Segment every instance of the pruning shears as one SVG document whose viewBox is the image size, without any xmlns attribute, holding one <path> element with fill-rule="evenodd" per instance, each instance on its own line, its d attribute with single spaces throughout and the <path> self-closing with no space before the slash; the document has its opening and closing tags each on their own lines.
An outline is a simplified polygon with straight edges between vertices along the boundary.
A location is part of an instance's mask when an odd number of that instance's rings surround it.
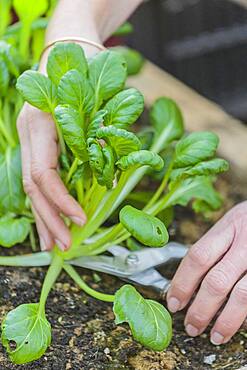
<svg viewBox="0 0 247 370">
<path fill-rule="evenodd" d="M 177 259 L 182 259 L 188 251 L 188 247 L 182 244 L 175 242 L 170 242 L 162 248 L 146 248 L 133 252 L 126 248 L 118 245 L 112 246 L 107 250 L 113 255 L 111 256 L 102 255 L 96 256 L 83 256 L 66 262 L 72 265 L 95 270 L 96 271 L 107 273 L 116 276 L 125 281 L 152 288 L 158 292 L 163 299 L 170 286 L 170 280 L 161 274 L 156 268 Z"/>
</svg>

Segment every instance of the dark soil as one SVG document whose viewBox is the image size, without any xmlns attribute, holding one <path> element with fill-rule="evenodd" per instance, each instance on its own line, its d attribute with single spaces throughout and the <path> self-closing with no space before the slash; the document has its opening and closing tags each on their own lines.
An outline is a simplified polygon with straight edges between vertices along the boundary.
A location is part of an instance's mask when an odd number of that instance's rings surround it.
<svg viewBox="0 0 247 370">
<path fill-rule="evenodd" d="M 55 370 L 93 370 L 100 369 L 151 370 L 176 369 L 180 370 L 223 369 L 231 370 L 240 369 L 247 364 L 247 351 L 245 331 L 241 330 L 226 346 L 216 347 L 210 344 L 208 332 L 194 339 L 187 336 L 183 325 L 184 313 L 180 313 L 174 316 L 174 335 L 173 340 L 167 351 L 156 353 L 146 349 L 133 341 L 127 326 L 116 326 L 110 304 L 97 301 L 89 297 L 76 287 L 69 277 L 63 273 L 56 284 L 49 297 L 47 304 L 47 316 L 53 328 L 53 339 L 52 344 L 43 358 L 31 364 L 16 366 L 10 363 L 4 349 L 0 347 L 0 370 L 30 369 Z M 0 320 L 10 310 L 20 304 L 30 302 L 37 302 L 45 272 L 45 268 L 0 268 Z M 246 198 L 245 187 L 233 185 L 233 182 L 229 176 L 219 182 L 219 186 L 226 200 L 224 210 L 218 213 L 210 220 L 204 220 L 200 217 L 196 216 L 189 210 L 177 209 L 176 218 L 170 231 L 174 239 L 190 244 L 197 240 L 223 212 L 234 204 Z M 80 272 L 87 281 L 95 288 L 109 293 L 114 291 L 123 283 L 119 280 L 100 273 L 101 281 L 96 284 L 90 272 L 81 269 Z M 146 296 L 154 293 L 145 291 Z M 20 249 L 15 249 L 16 253 L 20 253 Z"/>
</svg>

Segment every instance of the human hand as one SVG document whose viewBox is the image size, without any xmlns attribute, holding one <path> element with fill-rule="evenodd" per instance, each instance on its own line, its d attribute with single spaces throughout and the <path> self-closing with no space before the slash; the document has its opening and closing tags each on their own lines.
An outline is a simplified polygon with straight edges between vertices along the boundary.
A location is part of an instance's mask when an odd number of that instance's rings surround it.
<svg viewBox="0 0 247 370">
<path fill-rule="evenodd" d="M 61 218 L 61 214 L 68 217 L 75 223 L 81 226 L 86 222 L 86 217 L 80 206 L 72 196 L 68 192 L 57 172 L 59 149 L 55 125 L 50 115 L 39 110 L 26 103 L 19 115 L 17 122 L 17 126 L 21 144 L 23 183 L 25 191 L 30 198 L 38 232 L 40 239 L 41 250 L 51 250 L 55 243 L 62 251 L 68 249 L 71 243 L 70 233 L 69 230 Z"/>
<path fill-rule="evenodd" d="M 202 333 L 219 310 L 223 308 L 216 321 L 211 331 L 211 343 L 218 345 L 228 342 L 241 326 L 247 316 L 247 201 L 236 206 L 231 210 L 195 244 L 191 248 L 186 256 L 181 263 L 172 281 L 167 297 L 168 307 L 171 312 L 175 312 L 184 308 L 190 301 L 194 292 L 199 288 L 197 293 L 186 314 L 185 323 L 186 330 L 189 335 L 194 337 Z"/>
</svg>

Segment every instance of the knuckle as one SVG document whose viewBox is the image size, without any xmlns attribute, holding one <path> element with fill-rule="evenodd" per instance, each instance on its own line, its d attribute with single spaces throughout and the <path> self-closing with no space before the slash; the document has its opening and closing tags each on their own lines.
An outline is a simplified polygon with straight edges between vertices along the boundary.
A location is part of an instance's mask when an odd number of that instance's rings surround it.
<svg viewBox="0 0 247 370">
<path fill-rule="evenodd" d="M 221 269 L 212 269 L 205 278 L 203 284 L 206 288 L 209 293 L 214 296 L 223 296 L 227 295 L 231 287 L 227 273 Z"/>
<path fill-rule="evenodd" d="M 172 284 L 170 290 L 170 294 L 168 295 L 173 296 L 179 297 L 177 298 L 182 301 L 187 300 L 191 293 L 187 285 L 183 285 L 180 281 L 180 283 L 172 282 Z"/>
<path fill-rule="evenodd" d="M 199 328 L 205 328 L 208 324 L 208 322 L 209 320 L 207 316 L 202 314 L 203 313 L 198 313 L 198 311 L 190 311 L 188 314 L 189 318 L 189 322 Z"/>
<path fill-rule="evenodd" d="M 244 305 L 247 305 L 247 283 L 243 284 L 244 283 L 238 283 L 233 291 L 233 295 L 236 300 L 240 303 Z"/>
<path fill-rule="evenodd" d="M 195 264 L 202 267 L 206 267 L 208 266 L 210 261 L 210 257 L 209 248 L 207 248 L 203 245 L 199 244 L 195 244 L 189 251 L 188 256 Z"/>
<path fill-rule="evenodd" d="M 45 173 L 46 171 L 41 168 L 40 165 L 34 162 L 32 162 L 31 167 L 31 174 L 32 178 L 36 184 L 41 184 L 45 175 Z"/>
</svg>

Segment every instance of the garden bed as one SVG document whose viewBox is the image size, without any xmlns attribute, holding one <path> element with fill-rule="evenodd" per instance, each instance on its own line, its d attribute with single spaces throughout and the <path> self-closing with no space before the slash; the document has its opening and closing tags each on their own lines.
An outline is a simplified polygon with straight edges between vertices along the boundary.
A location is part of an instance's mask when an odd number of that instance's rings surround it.
<svg viewBox="0 0 247 370">
<path fill-rule="evenodd" d="M 168 349 L 160 353 L 154 352 L 146 349 L 134 341 L 127 326 L 116 326 L 110 304 L 95 300 L 84 293 L 72 282 L 66 274 L 62 274 L 51 293 L 47 303 L 47 316 L 53 328 L 52 334 L 53 338 L 52 345 L 40 360 L 30 364 L 26 364 L 21 367 L 10 363 L 2 346 L 0 353 L 0 370 L 12 370 L 22 368 L 26 370 L 37 369 L 67 370 L 122 369 L 128 370 L 191 369 L 226 369 L 233 370 L 238 369 L 247 364 L 247 351 L 244 330 L 240 331 L 226 346 L 216 347 L 209 343 L 208 331 L 197 338 L 191 338 L 186 335 L 183 324 L 184 313 L 179 313 L 174 316 L 174 334 L 172 342 Z M 215 220 L 234 204 L 246 198 L 246 187 L 235 180 L 231 173 L 218 180 L 218 186 L 225 198 L 224 209 L 214 215 L 213 219 L 206 221 L 201 217 L 196 216 L 187 208 L 183 210 L 179 208 L 170 232 L 175 240 L 191 244 L 206 231 Z M 22 303 L 38 301 L 42 281 L 45 275 L 45 268 L 22 269 L 0 267 L 0 274 L 0 320 L 11 309 Z M 93 287 L 102 291 L 113 292 L 123 283 L 119 280 L 103 274 L 99 274 L 101 279 L 96 284 L 92 277 L 92 273 L 81 269 L 80 272 Z M 17 246 L 8 253 L 21 253 Z M 144 290 L 144 294 L 149 295 L 154 293 Z"/>
</svg>

